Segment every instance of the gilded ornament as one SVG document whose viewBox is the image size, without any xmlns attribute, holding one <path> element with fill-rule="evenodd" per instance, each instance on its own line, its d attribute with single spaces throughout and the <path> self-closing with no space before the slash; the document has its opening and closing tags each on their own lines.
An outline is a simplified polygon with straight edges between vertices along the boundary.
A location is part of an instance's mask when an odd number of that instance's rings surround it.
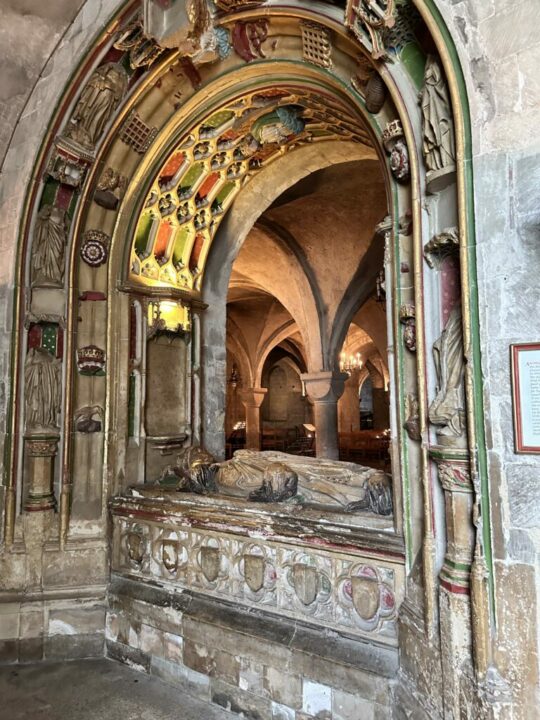
<svg viewBox="0 0 540 720">
<path fill-rule="evenodd" d="M 77 369 L 81 375 L 103 375 L 104 373 L 106 360 L 105 357 L 105 351 L 94 345 L 88 345 L 77 350 Z"/>
<path fill-rule="evenodd" d="M 114 43 L 114 47 L 118 49 L 127 51 L 131 68 L 136 69 L 142 67 L 148 68 L 158 60 L 163 54 L 166 51 L 154 40 L 145 35 L 141 17 L 137 15 L 124 29 L 120 31 L 118 36 Z"/>
<path fill-rule="evenodd" d="M 397 15 L 396 0 L 348 0 L 346 15 L 346 23 L 360 41 L 366 45 L 370 51 L 373 59 L 381 59 L 387 57 L 386 43 L 389 31 L 395 24 Z"/>
</svg>

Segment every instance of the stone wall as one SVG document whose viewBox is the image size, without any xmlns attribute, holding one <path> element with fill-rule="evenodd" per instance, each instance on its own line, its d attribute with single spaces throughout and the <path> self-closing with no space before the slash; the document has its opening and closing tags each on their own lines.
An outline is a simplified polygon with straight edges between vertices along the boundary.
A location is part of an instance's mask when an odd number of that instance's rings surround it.
<svg viewBox="0 0 540 720">
<path fill-rule="evenodd" d="M 502 697 L 518 702 L 512 718 L 535 718 L 540 701 L 538 685 L 540 560 L 540 457 L 514 453 L 509 344 L 540 341 L 540 315 L 538 311 L 538 272 L 540 265 L 540 204 L 537 197 L 540 178 L 540 140 L 534 127 L 537 123 L 540 94 L 539 68 L 540 60 L 540 7 L 535 0 L 520 0 L 510 3 L 503 0 L 461 0 L 457 2 L 438 2 L 459 54 L 466 79 L 471 106 L 478 276 L 482 363 L 495 578 L 495 635 L 493 661 L 509 686 L 501 685 Z"/>
<path fill-rule="evenodd" d="M 397 664 L 395 652 L 374 645 L 329 635 L 319 628 L 293 624 L 256 612 L 250 612 L 188 592 L 170 594 L 163 590 L 116 576 L 110 586 L 106 636 L 107 655 L 178 686 L 183 691 L 254 720 L 350 720 L 388 720 L 391 716 L 389 701 Z"/>
</svg>

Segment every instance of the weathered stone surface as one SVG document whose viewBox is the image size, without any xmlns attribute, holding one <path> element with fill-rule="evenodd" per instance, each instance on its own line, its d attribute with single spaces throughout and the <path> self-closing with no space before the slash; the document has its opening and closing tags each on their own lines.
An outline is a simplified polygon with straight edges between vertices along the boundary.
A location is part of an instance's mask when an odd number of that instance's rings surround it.
<svg viewBox="0 0 540 720">
<path fill-rule="evenodd" d="M 271 702 L 239 689 L 239 688 L 214 678 L 211 683 L 211 696 L 212 702 L 234 713 L 239 714 L 247 720 L 272 720 L 272 715 Z"/>
<path fill-rule="evenodd" d="M 273 698 L 276 702 L 294 709 L 299 709 L 302 705 L 302 684 L 301 677 L 292 670 L 286 671 L 270 666 L 264 668 L 264 676 L 263 680 L 264 686 L 269 697 Z"/>
<path fill-rule="evenodd" d="M 302 709 L 305 713 L 321 720 L 330 720 L 332 711 L 332 689 L 333 688 L 303 679 L 303 698 Z"/>
<path fill-rule="evenodd" d="M 376 720 L 375 713 L 375 704 L 364 701 L 360 699 L 355 695 L 341 691 L 335 690 L 332 697 L 332 716 L 333 720 L 349 720 L 349 718 L 361 717 L 364 720 Z"/>
<path fill-rule="evenodd" d="M 156 657 L 152 657 L 151 661 L 150 670 L 151 674 L 156 676 L 167 682 L 176 685 L 189 695 L 208 701 L 210 700 L 210 680 L 208 676 L 181 665 Z"/>
<path fill-rule="evenodd" d="M 49 635 L 69 635 L 99 633 L 103 633 L 105 618 L 105 607 L 90 607 L 74 609 L 73 608 L 51 608 L 49 612 L 49 621 L 47 631 Z"/>
<path fill-rule="evenodd" d="M 93 658 L 98 657 L 102 657 L 104 652 L 104 637 L 102 633 L 97 634 L 67 635 L 57 635 L 49 636 L 44 638 L 44 657 L 48 660 Z"/>
<path fill-rule="evenodd" d="M 187 640 L 184 642 L 183 661 L 186 666 L 211 677 L 216 677 L 235 685 L 239 684 L 239 674 L 240 662 L 238 657 L 229 653 L 223 651 L 211 645 L 207 646 Z"/>
</svg>

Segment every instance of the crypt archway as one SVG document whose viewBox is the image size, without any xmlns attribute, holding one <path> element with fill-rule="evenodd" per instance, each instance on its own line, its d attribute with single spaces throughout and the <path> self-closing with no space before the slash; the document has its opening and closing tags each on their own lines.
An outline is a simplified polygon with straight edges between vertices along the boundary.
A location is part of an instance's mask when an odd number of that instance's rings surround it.
<svg viewBox="0 0 540 720">
<path fill-rule="evenodd" d="M 421 148 L 421 113 L 415 95 L 422 83 L 425 54 L 436 50 L 423 22 L 404 13 L 391 40 L 351 7 L 344 27 L 339 8 L 298 9 L 282 16 L 279 6 L 271 6 L 261 19 L 257 7 L 219 17 L 214 63 L 200 65 L 142 40 L 136 25 L 101 39 L 90 62 L 77 74 L 42 151 L 36 175 L 45 177 L 43 185 L 34 187 L 21 246 L 21 293 L 17 306 L 19 359 L 15 378 L 6 523 L 8 541 L 20 537 L 23 513 L 50 512 L 58 500 L 60 546 L 105 516 L 108 498 L 149 475 L 153 460 L 188 441 L 203 444 L 218 456 L 222 451 L 225 384 L 225 299 L 232 265 L 245 238 L 262 211 L 296 181 L 322 168 L 352 159 L 378 161 L 384 176 L 389 220 L 372 229 L 374 261 L 354 269 L 340 303 L 340 323 L 328 325 L 316 302 L 305 308 L 305 323 L 320 327 L 320 340 L 304 347 L 312 373 L 326 374 L 318 398 L 327 406 L 337 357 L 350 325 L 384 261 L 386 273 L 394 478 L 393 552 L 400 558 L 392 567 L 394 608 L 405 595 L 404 576 L 420 563 L 426 635 L 434 628 L 437 572 L 449 596 L 449 618 L 470 589 L 473 485 L 459 485 L 470 460 L 466 443 L 474 445 L 478 399 L 473 392 L 474 358 L 466 250 L 460 249 L 467 232 L 467 200 L 464 196 L 462 110 L 448 53 L 431 62 L 428 82 L 444 83 L 441 66 L 448 72 L 457 128 L 457 153 L 424 170 Z M 463 305 L 468 426 L 463 403 L 457 410 L 458 443 L 436 442 L 438 423 L 428 426 L 428 406 L 436 400 L 436 369 L 427 350 L 448 324 L 459 333 L 458 299 Z M 464 538 L 454 526 L 451 547 L 445 542 L 442 491 L 433 484 L 435 464 L 442 468 L 443 488 L 469 529 Z M 34 417 L 35 386 L 33 365 L 56 386 L 52 407 L 61 417 Z M 35 259 L 43 242 L 65 246 L 65 270 Z M 103 98 L 91 123 L 83 113 L 93 100 L 75 90 L 86 83 Z M 152 367 L 173 366 L 174 393 L 161 381 L 151 382 Z M 185 410 L 164 418 L 163 401 L 168 397 Z M 476 535 L 476 563 L 484 569 L 483 536 Z M 475 589 L 485 615 L 488 602 L 482 578 Z M 486 641 L 483 635 L 476 663 L 485 663 Z M 421 209 L 421 199 L 436 209 L 428 219 Z M 161 335 L 148 351 L 146 338 L 157 330 Z M 373 108 L 376 82 L 382 105 Z M 381 14 L 398 12 L 391 3 Z M 431 30 L 435 25 L 422 7 Z M 394 66 L 383 60 L 391 52 Z"/>
</svg>

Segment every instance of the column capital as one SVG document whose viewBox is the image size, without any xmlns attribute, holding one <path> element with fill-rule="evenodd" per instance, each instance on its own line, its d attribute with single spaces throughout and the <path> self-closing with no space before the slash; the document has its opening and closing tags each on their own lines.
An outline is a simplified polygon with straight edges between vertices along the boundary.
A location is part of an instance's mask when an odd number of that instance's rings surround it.
<svg viewBox="0 0 540 720">
<path fill-rule="evenodd" d="M 307 373 L 301 374 L 301 378 L 304 384 L 306 392 L 311 400 L 316 403 L 336 403 L 344 392 L 345 381 L 349 378 L 348 374 L 338 371 L 321 371 L 316 373 Z"/>
<path fill-rule="evenodd" d="M 241 391 L 240 396 L 242 403 L 247 407 L 251 407 L 260 408 L 268 391 L 268 388 L 256 387 L 251 388 L 247 388 Z"/>
</svg>

